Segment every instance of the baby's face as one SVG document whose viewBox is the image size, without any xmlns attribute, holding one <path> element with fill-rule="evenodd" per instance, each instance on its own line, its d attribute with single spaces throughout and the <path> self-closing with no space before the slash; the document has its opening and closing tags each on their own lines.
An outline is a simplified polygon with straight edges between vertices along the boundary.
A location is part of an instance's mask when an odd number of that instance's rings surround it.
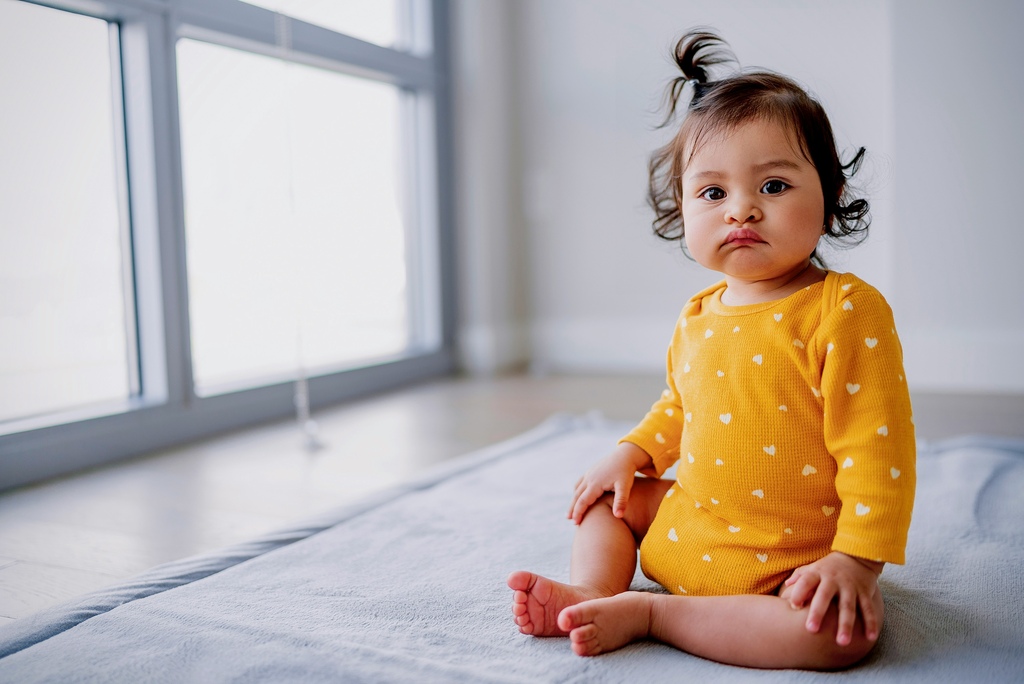
<svg viewBox="0 0 1024 684">
<path fill-rule="evenodd" d="M 682 209 L 687 249 L 698 263 L 733 278 L 748 282 L 765 281 L 799 273 L 806 267 L 822 233 L 824 218 L 823 192 L 816 169 L 801 153 L 796 139 L 786 128 L 774 123 L 752 120 L 708 139 L 690 159 L 682 178 Z"/>
</svg>

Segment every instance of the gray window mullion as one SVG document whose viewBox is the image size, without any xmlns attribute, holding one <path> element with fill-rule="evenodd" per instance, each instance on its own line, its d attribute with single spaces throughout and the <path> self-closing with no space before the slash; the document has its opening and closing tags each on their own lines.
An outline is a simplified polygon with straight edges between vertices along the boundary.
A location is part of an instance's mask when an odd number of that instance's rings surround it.
<svg viewBox="0 0 1024 684">
<path fill-rule="evenodd" d="M 381 80 L 410 88 L 432 88 L 434 83 L 435 71 L 432 57 L 415 55 L 373 44 L 289 17 L 291 53 L 287 56 L 290 60 Z M 175 0 L 174 15 L 179 25 L 178 35 L 272 55 L 278 55 L 277 13 L 235 0 Z"/>
</svg>

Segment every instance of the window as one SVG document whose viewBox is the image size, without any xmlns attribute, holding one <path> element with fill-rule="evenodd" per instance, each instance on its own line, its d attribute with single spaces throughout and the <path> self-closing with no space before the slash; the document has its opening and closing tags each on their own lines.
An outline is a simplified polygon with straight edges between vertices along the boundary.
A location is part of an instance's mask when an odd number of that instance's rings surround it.
<svg viewBox="0 0 1024 684">
<path fill-rule="evenodd" d="M 311 0 L 94 0 L 0 0 L 0 149 L 0 426 L 0 489 L 295 412 L 295 388 L 308 386 L 313 407 L 449 372 L 453 362 L 449 208 L 448 64 L 443 51 L 448 10 L 445 0 L 369 0 L 340 3 Z"/>
<path fill-rule="evenodd" d="M 200 393 L 274 377 L 293 377 L 298 367 L 335 368 L 404 353 L 411 346 L 403 211 L 405 179 L 402 150 L 410 148 L 403 135 L 404 94 L 395 86 L 196 41 L 182 40 L 177 46 L 193 373 Z"/>
<path fill-rule="evenodd" d="M 105 21 L 29 4 L 4 0 L 0 5 L 0 87 L 3 96 L 0 135 L 0 207 L 0 388 L 0 421 L 126 399 L 138 392 L 135 353 L 133 290 L 125 210 L 123 133 L 116 27 Z"/>
</svg>

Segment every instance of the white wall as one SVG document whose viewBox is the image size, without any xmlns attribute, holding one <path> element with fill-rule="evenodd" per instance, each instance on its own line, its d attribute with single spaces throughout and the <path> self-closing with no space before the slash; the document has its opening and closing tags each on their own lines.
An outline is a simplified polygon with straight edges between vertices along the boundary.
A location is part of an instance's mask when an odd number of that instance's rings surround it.
<svg viewBox="0 0 1024 684">
<path fill-rule="evenodd" d="M 525 362 L 529 357 L 529 327 L 526 285 L 528 279 L 523 240 L 520 194 L 521 163 L 518 158 L 515 85 L 516 59 L 514 4 L 498 0 L 465 0 L 452 3 L 455 152 L 458 281 L 460 292 L 458 341 L 462 366 L 475 374 L 488 374 Z"/>
<path fill-rule="evenodd" d="M 1024 44 L 1019 37 L 1024 25 L 1024 3 L 1007 0 L 964 3 L 953 0 L 892 0 L 895 119 L 895 218 L 900 228 L 894 247 L 896 274 L 893 302 L 905 349 L 908 378 L 920 387 L 1024 393 L 1024 177 L 1024 78 Z"/>
<path fill-rule="evenodd" d="M 842 148 L 868 147 L 869 159 L 858 179 L 872 203 L 874 219 L 869 243 L 830 259 L 835 268 L 853 271 L 877 285 L 893 303 L 906 348 L 909 379 L 915 389 L 1024 392 L 1024 363 L 1014 357 L 1024 346 L 1024 269 L 1014 267 L 1024 243 L 1009 201 L 1024 184 L 1019 123 L 1024 115 L 1016 73 L 1024 56 L 1012 33 L 1024 25 L 1022 9 L 992 0 L 970 4 L 896 0 L 699 2 L 695 0 L 649 0 L 640 4 L 611 0 L 463 0 L 455 5 L 459 16 L 490 15 L 490 23 L 462 22 L 458 44 L 478 40 L 506 52 L 487 61 L 505 80 L 491 96 L 503 115 L 480 120 L 482 90 L 459 85 L 463 166 L 474 170 L 459 177 L 460 206 L 505 201 L 502 220 L 462 226 L 464 233 L 485 232 L 469 240 L 462 260 L 505 265 L 462 282 L 468 300 L 480 299 L 479 290 L 505 285 L 526 304 L 487 312 L 508 323 L 519 337 L 503 360 L 528 359 L 538 371 L 661 371 L 665 346 L 680 305 L 694 291 L 719 278 L 682 257 L 676 246 L 653 237 L 645 199 L 647 158 L 668 133 L 653 130 L 664 84 L 677 73 L 668 56 L 676 38 L 690 26 L 713 25 L 731 44 L 744 65 L 775 69 L 804 83 L 826 105 Z M 966 34 L 966 48 L 958 49 L 957 32 Z M 522 344 L 523 328 L 529 329 L 529 346 Z M 478 193 L 483 183 L 492 196 Z"/>
</svg>

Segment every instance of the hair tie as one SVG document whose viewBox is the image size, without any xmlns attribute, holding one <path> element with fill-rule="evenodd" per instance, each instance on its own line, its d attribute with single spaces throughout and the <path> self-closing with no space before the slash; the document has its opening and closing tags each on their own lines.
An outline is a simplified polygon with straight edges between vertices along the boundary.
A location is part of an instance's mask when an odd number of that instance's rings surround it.
<svg viewBox="0 0 1024 684">
<path fill-rule="evenodd" d="M 688 107 L 693 108 L 706 93 L 712 84 L 708 83 L 704 83 L 695 78 L 687 80 L 687 83 L 692 84 L 692 95 Z"/>
</svg>

